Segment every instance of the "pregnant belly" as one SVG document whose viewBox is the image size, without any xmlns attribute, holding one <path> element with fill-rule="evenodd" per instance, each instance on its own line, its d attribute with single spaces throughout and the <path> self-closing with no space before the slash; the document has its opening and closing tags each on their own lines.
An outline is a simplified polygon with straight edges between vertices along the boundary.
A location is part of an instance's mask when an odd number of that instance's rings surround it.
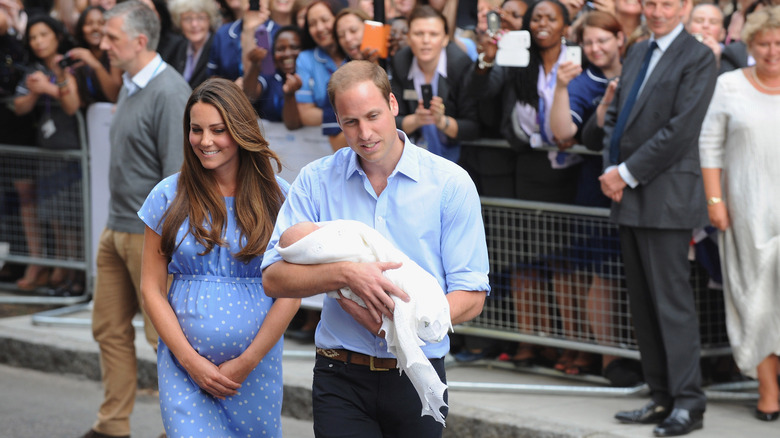
<svg viewBox="0 0 780 438">
<path fill-rule="evenodd" d="M 238 357 L 250 344 L 258 332 L 267 311 L 261 303 L 246 299 L 228 303 L 223 299 L 201 299 L 207 297 L 200 297 L 196 300 L 188 299 L 174 305 L 179 323 L 185 336 L 196 351 L 216 364 Z"/>
</svg>

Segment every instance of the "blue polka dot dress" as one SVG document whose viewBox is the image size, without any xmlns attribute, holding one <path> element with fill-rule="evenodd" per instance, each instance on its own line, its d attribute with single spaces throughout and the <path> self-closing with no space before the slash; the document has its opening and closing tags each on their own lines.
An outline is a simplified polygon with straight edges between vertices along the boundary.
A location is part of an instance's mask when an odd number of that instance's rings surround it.
<svg viewBox="0 0 780 438">
<path fill-rule="evenodd" d="M 259 330 L 273 302 L 263 291 L 261 273 L 262 257 L 257 257 L 247 264 L 235 259 L 232 254 L 239 250 L 240 233 L 236 226 L 234 211 L 234 199 L 229 197 L 225 199 L 227 209 L 227 239 L 230 248 L 216 246 L 206 255 L 198 255 L 205 250 L 187 231 L 189 226 L 186 220 L 180 228 L 177 237 L 178 246 L 168 267 L 168 272 L 173 275 L 173 282 L 168 295 L 168 300 L 177 317 L 185 336 L 196 351 L 217 365 L 239 356 L 250 344 Z M 161 413 L 168 438 L 189 437 L 197 438 L 216 437 L 281 437 L 282 373 L 282 340 L 273 347 L 243 383 L 237 395 L 220 400 L 203 391 L 192 379 L 164 343 L 160 339 L 157 360 Z M 159 234 L 162 230 L 161 218 L 175 196 L 178 178 L 176 174 L 163 180 L 152 190 L 138 214 L 145 223 Z M 288 187 L 287 183 L 277 178 L 284 191 Z"/>
</svg>

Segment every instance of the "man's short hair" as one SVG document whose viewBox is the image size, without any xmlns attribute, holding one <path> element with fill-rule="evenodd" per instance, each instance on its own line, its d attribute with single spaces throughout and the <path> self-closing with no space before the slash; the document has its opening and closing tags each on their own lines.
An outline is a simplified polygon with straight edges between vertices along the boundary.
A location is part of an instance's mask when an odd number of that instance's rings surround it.
<svg viewBox="0 0 780 438">
<path fill-rule="evenodd" d="M 124 17 L 122 29 L 131 39 L 144 34 L 147 38 L 147 43 L 146 48 L 150 51 L 156 51 L 159 42 L 160 32 L 160 22 L 155 12 L 145 4 L 137 0 L 128 0 L 118 4 L 105 13 L 104 18 L 107 21 L 115 17 Z"/>
<path fill-rule="evenodd" d="M 333 73 L 329 81 L 327 90 L 329 99 L 334 111 L 336 110 L 335 99 L 336 94 L 341 92 L 359 83 L 366 81 L 371 81 L 379 90 L 389 105 L 389 97 L 392 91 L 386 71 L 376 64 L 369 61 L 361 60 L 355 60 L 346 63 Z"/>
</svg>

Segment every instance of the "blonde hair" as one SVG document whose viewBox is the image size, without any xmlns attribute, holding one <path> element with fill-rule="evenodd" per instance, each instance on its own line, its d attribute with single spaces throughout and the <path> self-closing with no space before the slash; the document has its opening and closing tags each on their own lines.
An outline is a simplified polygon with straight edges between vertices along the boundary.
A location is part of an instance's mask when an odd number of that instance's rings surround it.
<svg viewBox="0 0 780 438">
<path fill-rule="evenodd" d="M 212 0 L 172 0 L 169 5 L 169 9 L 171 13 L 173 22 L 175 27 L 181 30 L 181 15 L 188 12 L 205 13 L 209 16 L 209 29 L 213 32 L 221 25 L 222 21 L 216 1 Z"/>
<path fill-rule="evenodd" d="M 757 34 L 769 30 L 780 29 L 780 6 L 774 6 L 770 7 L 766 7 L 749 14 L 741 32 L 741 38 L 749 48 Z"/>
</svg>

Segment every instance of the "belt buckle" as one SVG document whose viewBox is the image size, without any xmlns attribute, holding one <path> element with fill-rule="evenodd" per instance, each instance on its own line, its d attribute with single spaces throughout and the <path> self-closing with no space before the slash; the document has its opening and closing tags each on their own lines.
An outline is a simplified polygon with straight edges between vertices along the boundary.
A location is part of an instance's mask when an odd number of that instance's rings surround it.
<svg viewBox="0 0 780 438">
<path fill-rule="evenodd" d="M 387 368 L 379 368 L 375 367 L 374 363 L 375 357 L 371 356 L 368 357 L 370 358 L 369 361 L 370 371 L 388 371 L 391 369 Z"/>
</svg>

